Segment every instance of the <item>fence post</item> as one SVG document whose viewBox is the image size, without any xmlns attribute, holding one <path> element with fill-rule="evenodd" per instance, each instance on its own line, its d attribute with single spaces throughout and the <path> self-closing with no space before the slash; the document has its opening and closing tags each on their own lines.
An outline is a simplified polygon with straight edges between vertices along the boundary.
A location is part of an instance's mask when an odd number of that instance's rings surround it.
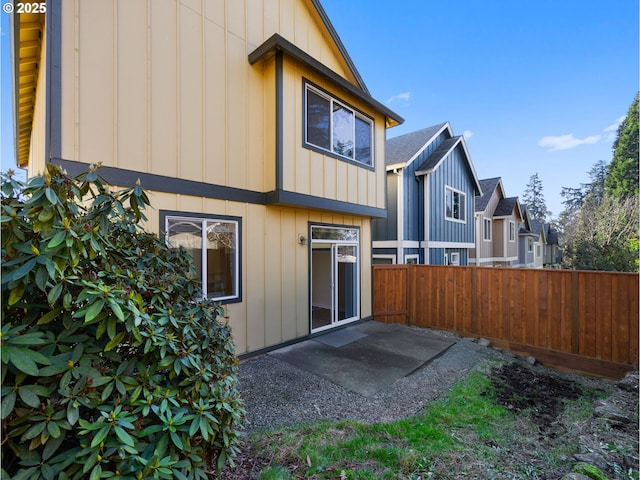
<svg viewBox="0 0 640 480">
<path fill-rule="evenodd" d="M 580 294 L 579 275 L 578 271 L 573 271 L 571 275 L 571 300 L 572 304 L 571 311 L 571 353 L 579 354 L 580 350 Z"/>
</svg>

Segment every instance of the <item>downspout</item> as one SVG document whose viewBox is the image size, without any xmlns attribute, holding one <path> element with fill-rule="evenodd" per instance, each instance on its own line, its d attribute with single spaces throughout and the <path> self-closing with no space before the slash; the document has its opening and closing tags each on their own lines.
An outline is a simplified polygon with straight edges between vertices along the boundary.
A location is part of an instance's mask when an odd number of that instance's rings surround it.
<svg viewBox="0 0 640 480">
<path fill-rule="evenodd" d="M 396 174 L 397 183 L 397 222 L 396 226 L 397 232 L 396 236 L 397 238 L 396 264 L 404 264 L 403 248 L 404 236 L 404 213 L 403 194 L 402 173 L 397 170 L 399 169 L 394 169 L 394 173 Z"/>
<path fill-rule="evenodd" d="M 429 182 L 429 174 L 425 174 L 423 177 L 424 184 L 423 189 L 424 201 L 423 199 L 424 207 L 424 213 L 423 217 L 424 229 L 424 244 L 423 242 L 424 264 L 430 264 L 430 232 L 429 197 L 430 193 Z"/>
</svg>

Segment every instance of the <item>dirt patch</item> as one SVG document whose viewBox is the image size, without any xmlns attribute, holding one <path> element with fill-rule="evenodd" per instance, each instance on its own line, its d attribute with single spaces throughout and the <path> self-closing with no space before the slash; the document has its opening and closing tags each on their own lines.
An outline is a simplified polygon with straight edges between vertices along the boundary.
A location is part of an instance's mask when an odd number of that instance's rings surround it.
<svg viewBox="0 0 640 480">
<path fill-rule="evenodd" d="M 536 371 L 517 362 L 513 362 L 493 369 L 490 376 L 496 403 L 518 413 L 526 411 L 530 416 L 539 433 L 549 436 L 556 437 L 559 424 L 558 417 L 562 412 L 563 400 L 576 400 L 583 394 L 582 390 L 572 381 L 558 377 L 545 371 Z"/>
</svg>

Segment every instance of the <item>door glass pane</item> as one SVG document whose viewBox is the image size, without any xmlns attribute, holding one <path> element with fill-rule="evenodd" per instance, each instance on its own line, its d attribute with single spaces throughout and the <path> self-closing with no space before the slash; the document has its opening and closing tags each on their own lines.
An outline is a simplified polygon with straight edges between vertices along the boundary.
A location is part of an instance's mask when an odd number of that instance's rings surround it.
<svg viewBox="0 0 640 480">
<path fill-rule="evenodd" d="M 337 277 L 337 320 L 340 321 L 358 316 L 358 278 L 357 273 L 358 269 L 357 252 L 357 247 L 353 246 L 337 245 L 337 262 L 338 266 Z"/>
<path fill-rule="evenodd" d="M 306 120 L 307 136 L 306 140 L 309 143 L 327 150 L 331 149 L 330 140 L 330 101 L 310 90 L 307 90 L 307 116 Z"/>
<path fill-rule="evenodd" d="M 356 160 L 368 165 L 372 165 L 371 148 L 371 124 L 356 116 L 355 122 L 356 148 Z"/>
<path fill-rule="evenodd" d="M 312 329 L 316 329 L 324 327 L 330 326 L 332 322 L 333 301 L 332 299 L 333 285 L 332 274 L 333 276 L 332 263 L 332 245 L 329 243 L 320 243 L 316 242 L 312 244 L 311 270 L 312 274 L 311 281 L 311 311 Z"/>
<path fill-rule="evenodd" d="M 347 109 L 334 101 L 333 112 L 333 151 L 338 154 L 349 158 L 353 158 L 354 140 L 354 127 L 353 123 L 354 119 L 353 112 Z"/>
</svg>

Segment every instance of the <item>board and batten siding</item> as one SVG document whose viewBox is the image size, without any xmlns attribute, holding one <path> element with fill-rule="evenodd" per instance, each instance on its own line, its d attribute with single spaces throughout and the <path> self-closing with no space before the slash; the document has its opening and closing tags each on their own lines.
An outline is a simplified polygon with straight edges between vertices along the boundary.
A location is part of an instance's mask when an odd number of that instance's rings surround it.
<svg viewBox="0 0 640 480">
<path fill-rule="evenodd" d="M 202 212 L 212 215 L 226 215 L 239 217 L 242 229 L 241 258 L 242 267 L 241 276 L 242 301 L 225 305 L 226 315 L 231 326 L 238 354 L 248 353 L 308 335 L 310 331 L 309 326 L 309 246 L 298 243 L 298 234 L 307 235 L 309 223 L 332 224 L 358 227 L 360 231 L 361 318 L 372 316 L 371 277 L 371 236 L 370 223 L 367 218 L 290 207 L 268 206 L 156 192 L 150 192 L 154 209 L 195 213 Z M 148 231 L 159 232 L 164 229 L 156 215 L 149 215 Z"/>
<path fill-rule="evenodd" d="M 468 169 L 462 156 L 462 150 L 459 146 L 452 150 L 438 167 L 429 177 L 430 184 L 429 189 L 429 200 L 430 208 L 429 225 L 430 241 L 465 243 L 474 243 L 474 219 L 473 215 L 475 202 L 475 189 Z M 446 220 L 445 215 L 445 187 L 450 187 L 465 194 L 465 222 Z"/>
<path fill-rule="evenodd" d="M 186 0 L 82 2 L 78 0 L 61 1 L 61 158 L 90 164 L 100 162 L 107 166 L 226 186 L 251 191 L 267 192 L 275 188 L 275 156 L 274 137 L 266 127 L 274 123 L 275 94 L 273 66 L 266 62 L 251 66 L 247 56 L 276 31 L 337 73 L 355 83 L 351 73 L 310 2 L 275 0 L 258 2 Z M 366 194 L 336 193 L 335 198 L 353 194 L 355 200 L 378 204 L 380 193 L 365 183 Z M 296 118 L 296 141 L 300 143 L 299 112 Z M 296 86 L 295 95 L 300 96 L 301 86 Z"/>
<path fill-rule="evenodd" d="M 283 156 L 282 160 L 283 182 L 283 190 L 366 206 L 384 209 L 386 204 L 385 194 L 384 161 L 385 118 L 342 89 L 338 89 L 321 75 L 285 55 L 283 62 Z M 304 104 L 304 81 L 321 89 L 343 103 L 373 119 L 373 153 L 376 164 L 373 170 L 333 156 L 324 154 L 303 146 Z"/>
</svg>

